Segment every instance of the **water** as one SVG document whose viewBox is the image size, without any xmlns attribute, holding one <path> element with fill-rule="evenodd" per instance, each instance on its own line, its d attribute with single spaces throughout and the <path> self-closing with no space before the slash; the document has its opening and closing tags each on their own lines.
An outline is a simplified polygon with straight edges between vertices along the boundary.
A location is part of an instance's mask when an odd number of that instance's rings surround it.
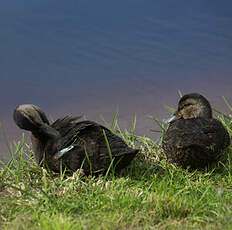
<svg viewBox="0 0 232 230">
<path fill-rule="evenodd" d="M 12 111 L 17 105 L 25 103 L 32 103 L 41 107 L 49 117 L 57 118 L 65 114 L 86 114 L 87 118 L 101 122 L 100 114 L 108 121 L 112 120 L 115 109 L 119 105 L 119 122 L 123 128 L 129 128 L 135 114 L 137 118 L 136 134 L 157 137 L 149 130 L 154 128 L 154 124 L 147 116 L 153 115 L 160 119 L 167 118 L 169 113 L 164 107 L 165 104 L 175 107 L 178 100 L 178 89 L 183 93 L 196 92 L 204 94 L 210 101 L 212 106 L 228 112 L 221 97 L 223 95 L 232 103 L 232 1 L 174 1 L 170 0 L 160 1 L 125 0 L 111 1 L 105 0 L 97 1 L 83 0 L 57 1 L 13 0 L 9 1 L 1 0 L 0 17 L 0 89 L 1 107 L 0 118 L 9 141 L 20 140 L 23 131 L 18 129 L 12 121 Z M 1 160 L 9 157 L 2 137 L 0 137 Z"/>
</svg>

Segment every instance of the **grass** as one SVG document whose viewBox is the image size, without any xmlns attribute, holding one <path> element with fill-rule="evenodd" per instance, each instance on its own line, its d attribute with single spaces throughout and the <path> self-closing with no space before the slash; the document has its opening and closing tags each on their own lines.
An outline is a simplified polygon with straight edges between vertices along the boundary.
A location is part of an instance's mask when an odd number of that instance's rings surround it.
<svg viewBox="0 0 232 230">
<path fill-rule="evenodd" d="M 79 171 L 75 172 L 72 176 L 67 176 L 63 173 L 57 174 L 49 172 L 37 166 L 31 154 L 31 148 L 24 143 L 24 139 L 20 142 L 14 144 L 14 151 L 10 150 L 11 159 L 0 172 L 0 229 L 18 229 L 47 230 L 110 229 L 114 230 L 129 229 L 232 229 L 232 162 L 231 158 L 232 148 L 228 148 L 224 153 L 223 159 L 212 167 L 204 171 L 187 171 L 167 163 L 160 146 L 160 140 L 155 141 L 149 138 L 135 136 L 136 117 L 134 120 L 130 131 L 121 131 L 118 124 L 116 113 L 111 124 L 107 124 L 111 129 L 125 140 L 132 147 L 139 146 L 142 150 L 129 167 L 119 173 L 121 174 L 109 173 L 105 176 L 82 178 Z M 222 122 L 232 136 L 232 121 L 231 116 L 220 112 L 218 119 Z M 162 122 L 158 121 L 161 128 L 163 128 Z"/>
</svg>

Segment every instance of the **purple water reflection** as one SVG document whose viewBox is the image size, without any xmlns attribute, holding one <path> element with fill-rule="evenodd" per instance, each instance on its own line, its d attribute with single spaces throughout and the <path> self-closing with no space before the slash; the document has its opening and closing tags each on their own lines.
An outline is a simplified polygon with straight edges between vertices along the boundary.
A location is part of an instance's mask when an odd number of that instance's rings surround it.
<svg viewBox="0 0 232 230">
<path fill-rule="evenodd" d="M 214 1 L 174 2 L 170 0 L 164 1 L 121 0 L 114 2 L 104 0 L 100 2 L 71 0 L 67 3 L 63 1 L 40 1 L 25 0 L 19 1 L 5 1 L 0 8 L 0 76 L 1 120 L 10 142 L 14 140 L 19 140 L 22 132 L 14 124 L 12 120 L 12 111 L 18 104 L 31 103 L 41 106 L 49 116 L 57 118 L 65 114 L 86 114 L 88 119 L 100 121 L 100 114 L 109 122 L 112 118 L 117 105 L 119 108 L 119 122 L 123 128 L 128 128 L 135 113 L 137 117 L 137 123 L 136 134 L 158 137 L 149 130 L 155 126 L 147 116 L 153 115 L 160 119 L 168 117 L 168 112 L 162 107 L 166 104 L 175 106 L 178 99 L 177 91 L 180 90 L 184 93 L 195 92 L 203 93 L 210 101 L 213 106 L 228 112 L 222 99 L 223 94 L 232 102 L 232 7 L 231 1 L 218 2 Z M 7 154 L 5 146 L 0 135 L 1 160 Z"/>
</svg>

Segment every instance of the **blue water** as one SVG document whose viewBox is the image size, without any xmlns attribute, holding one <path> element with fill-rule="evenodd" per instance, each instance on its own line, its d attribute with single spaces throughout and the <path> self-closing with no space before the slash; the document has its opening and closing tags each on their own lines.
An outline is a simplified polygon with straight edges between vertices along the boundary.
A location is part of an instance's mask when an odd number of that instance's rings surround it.
<svg viewBox="0 0 232 230">
<path fill-rule="evenodd" d="M 56 0 L 0 0 L 0 93 L 1 103 L 0 120 L 10 141 L 19 140 L 22 133 L 14 124 L 11 117 L 13 108 L 22 103 L 31 103 L 41 106 L 50 117 L 56 118 L 65 114 L 85 114 L 89 119 L 100 121 L 99 115 L 103 115 L 107 120 L 111 120 L 116 107 L 119 106 L 119 121 L 123 128 L 129 128 L 133 115 L 137 115 L 137 134 L 141 135 L 154 136 L 149 130 L 155 127 L 147 115 L 154 115 L 160 119 L 168 117 L 168 112 L 163 105 L 176 106 L 178 98 L 177 91 L 180 90 L 184 93 L 193 92 L 200 92 L 208 98 L 214 107 L 227 111 L 221 96 L 223 95 L 232 102 L 232 1 L 197 0 L 193 1 L 153 0 L 119 0 L 115 1 L 103 0 L 99 1 L 79 0 L 60 1 Z M 0 137 L 0 153 L 5 156 L 5 145 Z"/>
</svg>

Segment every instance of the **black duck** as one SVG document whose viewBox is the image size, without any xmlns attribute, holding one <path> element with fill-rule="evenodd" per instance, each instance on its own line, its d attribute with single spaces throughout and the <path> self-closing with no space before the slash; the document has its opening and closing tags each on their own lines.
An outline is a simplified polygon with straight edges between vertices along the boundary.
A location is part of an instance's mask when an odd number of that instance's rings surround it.
<svg viewBox="0 0 232 230">
<path fill-rule="evenodd" d="M 31 132 L 32 149 L 34 153 L 37 163 L 45 165 L 52 170 L 56 172 L 60 172 L 60 167 L 65 167 L 71 171 L 75 171 L 81 168 L 83 173 L 87 175 L 91 173 L 96 174 L 105 172 L 111 164 L 111 159 L 113 159 L 113 165 L 117 171 L 127 166 L 132 160 L 138 152 L 138 150 L 130 148 L 121 138 L 114 134 L 107 128 L 92 121 L 84 121 L 76 122 L 81 117 L 74 117 L 66 116 L 50 124 L 44 112 L 38 107 L 34 105 L 25 104 L 17 107 L 14 111 L 13 117 L 16 124 L 21 128 Z M 104 131 L 110 146 L 111 156 L 107 148 Z"/>
<path fill-rule="evenodd" d="M 218 160 L 221 155 L 222 150 L 230 144 L 230 138 L 227 131 L 220 122 L 212 117 L 212 110 L 210 104 L 206 98 L 201 95 L 196 93 L 183 95 L 178 104 L 178 110 L 174 114 L 167 122 L 169 122 L 169 126 L 164 135 L 162 145 L 163 149 L 168 161 L 184 168 L 190 167 L 191 168 L 203 168 L 209 164 Z"/>
</svg>

